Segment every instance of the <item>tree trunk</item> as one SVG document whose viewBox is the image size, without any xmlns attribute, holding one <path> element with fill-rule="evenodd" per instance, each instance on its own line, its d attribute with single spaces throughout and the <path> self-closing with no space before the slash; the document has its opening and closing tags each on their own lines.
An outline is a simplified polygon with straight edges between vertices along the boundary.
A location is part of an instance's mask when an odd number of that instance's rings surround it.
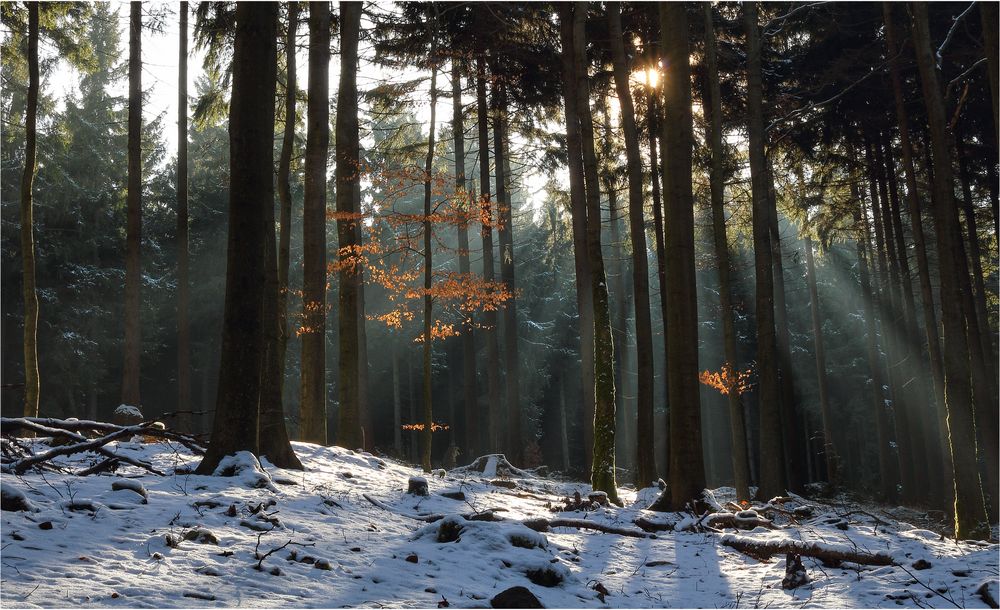
<svg viewBox="0 0 1000 610">
<path fill-rule="evenodd" d="M 266 282 L 265 255 L 267 251 L 267 218 L 274 201 L 273 170 L 274 103 L 276 68 L 277 5 L 272 3 L 239 3 L 237 7 L 233 59 L 233 80 L 230 110 L 230 191 L 226 289 L 224 308 L 221 359 L 215 417 L 207 453 L 197 469 L 198 474 L 212 474 L 222 457 L 243 450 L 258 453 L 258 406 L 261 395 L 261 369 L 264 359 L 264 298 Z"/>
<path fill-rule="evenodd" d="M 280 230 L 278 241 L 277 268 L 279 291 L 278 298 L 279 336 L 278 353 L 279 375 L 283 393 L 286 364 L 287 347 L 289 338 L 288 315 L 288 302 L 292 205 L 291 186 L 291 164 L 294 148 L 296 117 L 297 86 L 295 53 L 296 49 L 299 6 L 297 2 L 288 2 L 288 20 L 285 44 L 285 68 L 286 72 L 285 91 L 284 124 L 277 179 Z"/>
<path fill-rule="evenodd" d="M 633 102 L 629 86 L 629 72 L 625 54 L 619 2 L 609 4 L 609 15 L 614 61 L 614 78 L 622 115 L 622 125 L 625 137 L 629 190 L 629 220 L 632 245 L 632 268 L 636 333 L 637 380 L 636 409 L 638 416 L 637 432 L 643 441 L 637 443 L 636 481 L 637 487 L 643 487 L 655 480 L 656 474 L 652 443 L 653 415 L 653 361 L 652 330 L 649 297 L 647 248 L 644 217 L 643 172 L 639 138 Z"/>
<path fill-rule="evenodd" d="M 431 294 L 433 274 L 432 223 L 431 224 L 432 202 L 432 177 L 435 141 L 437 90 L 436 86 L 437 74 L 437 63 L 432 64 L 430 87 L 430 112 L 428 150 L 424 170 L 424 209 L 423 232 L 424 258 L 424 296 L 423 343 L 423 401 L 424 427 L 421 433 L 421 461 L 424 472 L 430 472 L 431 468 L 433 422 L 432 388 L 432 353 L 433 299 Z M 431 58 L 436 56 L 436 32 L 431 31 Z"/>
<path fill-rule="evenodd" d="M 506 431 L 505 452 L 511 463 L 520 463 L 523 445 L 521 429 L 516 303 L 515 289 L 511 199 L 508 187 L 509 177 L 506 146 L 507 128 L 507 103 L 505 86 L 501 80 L 493 81 L 492 100 L 494 108 L 494 137 L 498 224 L 498 238 L 501 255 L 500 276 L 505 288 L 512 296 L 505 304 L 503 310 L 505 383 L 506 389 Z"/>
<path fill-rule="evenodd" d="M 758 395 L 760 422 L 760 469 L 758 497 L 765 500 L 786 493 L 781 438 L 781 422 L 777 368 L 777 351 L 774 318 L 774 294 L 767 169 L 765 157 L 762 99 L 761 48 L 756 1 L 743 4 L 745 25 L 747 32 L 749 151 L 752 185 L 754 258 L 755 262 Z"/>
<path fill-rule="evenodd" d="M 465 420 L 465 453 L 472 458 L 476 457 L 479 446 L 479 435 L 477 407 L 476 360 L 475 340 L 471 316 L 463 322 L 461 331 L 463 383 L 463 397 Z M 465 149 L 461 73 L 460 60 L 452 59 L 452 84 L 453 110 L 452 127 L 454 136 L 456 197 L 460 204 L 460 213 L 467 215 L 470 211 L 471 199 L 465 172 Z M 467 217 L 463 216 L 458 225 L 459 271 L 465 278 L 471 274 Z"/>
<path fill-rule="evenodd" d="M 188 104 L 187 85 L 187 51 L 188 2 L 180 2 L 179 13 L 178 123 L 178 150 L 176 184 L 177 202 L 177 244 L 178 268 L 177 272 L 178 292 L 177 314 L 178 318 L 178 413 L 176 425 L 181 432 L 191 432 L 191 374 L 190 351 L 189 295 L 188 198 L 187 121 Z"/>
<path fill-rule="evenodd" d="M 725 362 L 735 371 L 739 369 L 732 297 L 730 261 L 725 222 L 724 196 L 725 180 L 723 162 L 721 93 L 718 73 L 717 54 L 711 4 L 704 3 L 703 8 L 708 86 L 703 104 L 709 124 L 708 140 L 711 148 L 711 168 L 710 179 L 713 235 L 716 264 L 719 279 L 720 313 L 722 319 Z M 732 392 L 727 396 L 730 424 L 731 456 L 737 500 L 750 500 L 745 421 L 739 392 Z"/>
<path fill-rule="evenodd" d="M 320 444 L 327 444 L 326 383 L 326 237 L 327 161 L 329 141 L 329 87 L 328 78 L 331 18 L 328 3 L 319 2 L 309 4 L 309 86 L 307 108 L 307 131 L 303 212 L 303 319 L 301 333 L 301 367 L 300 436 L 302 440 Z"/>
<path fill-rule="evenodd" d="M 982 24 L 984 53 L 988 63 L 989 80 L 992 102 L 994 125 L 994 137 L 996 134 L 996 130 L 1000 130 L 1000 112 L 998 112 L 998 100 L 1000 96 L 998 92 L 998 56 L 1000 49 L 998 45 L 998 5 L 994 2 L 979 2 Z"/>
<path fill-rule="evenodd" d="M 569 3 L 561 3 L 560 8 L 560 28 L 562 49 L 563 89 L 566 124 L 570 196 L 575 273 L 579 326 L 581 367 L 581 388 L 585 466 L 589 473 L 593 456 L 589 450 L 593 445 L 594 395 L 589 389 L 594 387 L 594 325 L 592 281 L 586 242 L 586 199 L 582 158 L 582 140 L 577 102 L 578 77 L 573 50 L 573 31 L 574 7 Z"/>
<path fill-rule="evenodd" d="M 142 2 L 132 1 L 130 7 L 129 50 L 129 74 L 127 193 L 127 203 L 124 346 L 123 382 L 121 400 L 123 404 L 141 406 L 140 390 L 141 330 L 140 314 L 141 304 L 141 263 L 140 258 L 142 207 L 142 168 L 141 133 L 142 129 L 141 38 Z"/>
<path fill-rule="evenodd" d="M 944 327 L 944 349 L 945 393 L 955 481 L 955 536 L 960 539 L 987 537 L 990 530 L 986 522 L 985 505 L 976 460 L 975 424 L 973 420 L 974 407 L 969 376 L 969 347 L 963 323 L 962 292 L 971 290 L 968 273 L 965 268 L 957 210 L 954 199 L 950 146 L 945 110 L 931 47 L 926 3 L 917 2 L 912 5 L 914 45 L 928 118 L 933 159 L 935 197 L 933 203 L 941 280 L 940 297 Z"/>
<path fill-rule="evenodd" d="M 560 376 L 559 387 L 559 393 L 560 405 L 559 409 L 560 419 L 560 444 L 562 464 L 564 474 L 569 472 L 571 460 L 569 450 L 569 444 L 567 428 L 567 419 L 568 415 L 566 401 L 566 394 L 565 381 L 564 377 Z"/>
<path fill-rule="evenodd" d="M 658 109 L 656 103 L 657 91 L 648 91 L 647 126 L 649 134 L 649 146 L 652 204 L 654 223 L 654 236 L 657 264 L 657 275 L 663 342 L 664 363 L 666 361 L 666 328 L 667 312 L 666 293 L 667 289 L 663 215 L 660 190 L 659 163 L 657 157 L 657 125 Z M 641 411 L 639 417 L 637 438 L 638 452 L 637 471 L 639 475 L 652 473 L 652 480 L 656 479 L 657 470 L 655 455 L 655 421 L 644 421 Z M 655 420 L 655 411 L 648 416 Z M 664 384 L 664 403 L 666 396 L 666 384 Z"/>
<path fill-rule="evenodd" d="M 357 276 L 363 264 L 357 241 L 357 225 L 360 221 L 360 210 L 355 208 L 355 191 L 360 188 L 359 140 L 357 79 L 358 43 L 362 5 L 357 2 L 341 2 L 340 44 L 341 48 L 341 66 L 337 101 L 335 146 L 336 150 L 336 194 L 338 246 L 338 311 L 339 365 L 338 385 L 339 419 L 337 445 L 351 449 L 363 448 L 363 440 L 359 399 L 360 384 L 359 337 L 359 290 Z"/>
<path fill-rule="evenodd" d="M 481 55 L 477 60 L 477 111 L 480 178 L 480 195 L 482 211 L 483 273 L 484 282 L 491 283 L 495 281 L 495 270 L 493 240 L 493 225 L 494 219 L 491 196 L 489 160 L 490 156 L 486 82 L 487 77 L 485 57 Z M 487 388 L 488 394 L 487 439 L 484 449 L 496 454 L 500 448 L 499 437 L 500 433 L 499 422 L 500 409 L 499 348 L 497 336 L 498 315 L 496 311 L 485 311 L 484 316 L 486 324 L 485 334 L 487 357 Z"/>
<path fill-rule="evenodd" d="M 773 172 L 768 162 L 767 186 L 769 194 L 769 206 L 768 215 L 772 252 L 774 304 L 776 339 L 778 349 L 780 405 L 787 486 L 790 491 L 802 494 L 806 480 L 804 471 L 805 459 L 801 429 L 799 422 L 800 417 L 792 371 L 790 337 L 786 304 L 783 267 L 783 257 L 776 205 L 776 195 L 774 191 Z"/>
<path fill-rule="evenodd" d="M 664 80 L 664 101 L 666 114 L 662 139 L 668 151 L 663 160 L 667 266 L 668 286 L 668 356 L 670 443 L 669 476 L 672 510 L 681 510 L 689 502 L 699 497 L 706 484 L 703 460 L 698 359 L 698 330 L 694 232 L 694 200 L 692 186 L 693 125 L 691 107 L 691 82 L 686 7 L 680 3 L 662 3 L 660 7 L 661 42 L 668 71 Z"/>
<path fill-rule="evenodd" d="M 399 370 L 399 358 L 394 342 L 391 351 L 391 361 L 393 400 L 393 444 L 396 457 L 402 458 L 403 454 L 402 438 L 401 399 L 400 377 Z"/>
<path fill-rule="evenodd" d="M 896 61 L 891 61 L 890 70 L 906 187 L 906 192 L 911 231 L 916 256 L 927 347 L 926 359 L 930 369 L 938 430 L 938 444 L 946 479 L 941 478 L 933 484 L 938 489 L 953 489 L 951 448 L 948 433 L 947 414 L 944 390 L 944 372 L 926 248 L 926 242 L 923 230 L 911 139 L 909 131 L 909 123 L 899 66 Z M 898 54 L 891 3 L 885 2 L 883 6 L 888 56 L 894 58 Z"/>
<path fill-rule="evenodd" d="M 39 413 L 39 401 L 40 385 L 37 350 L 37 331 L 39 314 L 38 310 L 39 304 L 36 290 L 33 209 L 33 183 L 36 166 L 36 131 L 38 100 L 40 83 L 39 78 L 38 43 L 39 31 L 39 3 L 28 3 L 28 43 L 27 58 L 29 77 L 25 115 L 25 155 L 20 197 L 20 240 L 23 269 L 24 331 L 23 340 L 24 364 L 24 400 L 23 413 L 25 417 L 37 417 Z"/>
<path fill-rule="evenodd" d="M 574 8 L 572 39 L 576 88 L 576 109 L 580 125 L 583 166 L 585 182 L 586 222 L 586 246 L 591 275 L 591 285 L 594 320 L 594 426 L 591 482 L 593 489 L 606 492 L 610 501 L 618 504 L 615 464 L 615 411 L 614 350 L 611 330 L 609 301 L 603 255 L 601 249 L 601 224 L 600 193 L 592 114 L 590 108 L 590 87 L 586 49 L 586 32 L 587 12 L 585 4 Z"/>
<path fill-rule="evenodd" d="M 822 318 L 820 312 L 812 241 L 810 236 L 806 234 L 804 240 L 807 268 L 807 275 L 815 352 L 815 357 L 823 434 L 823 454 L 826 467 L 826 473 L 827 482 L 834 487 L 839 483 L 838 473 L 840 462 L 839 454 L 834 441 L 833 428 L 833 415 L 830 408 L 827 381 L 825 351 L 822 330 Z"/>
</svg>

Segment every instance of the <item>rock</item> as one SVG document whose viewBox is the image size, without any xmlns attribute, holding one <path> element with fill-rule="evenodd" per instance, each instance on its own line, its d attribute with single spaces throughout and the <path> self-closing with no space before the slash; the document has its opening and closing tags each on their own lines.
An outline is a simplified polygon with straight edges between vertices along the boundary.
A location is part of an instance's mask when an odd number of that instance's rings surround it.
<svg viewBox="0 0 1000 610">
<path fill-rule="evenodd" d="M 425 478 L 418 476 L 413 476 L 409 478 L 408 483 L 407 494 L 422 496 L 429 496 L 429 491 L 428 484 Z"/>
<path fill-rule="evenodd" d="M 924 570 L 932 567 L 932 564 L 928 561 L 924 559 L 918 559 L 910 565 L 916 570 Z"/>
<path fill-rule="evenodd" d="M 458 501 L 465 501 L 466 497 L 464 493 L 460 490 L 456 491 L 449 491 L 441 492 L 440 495 L 446 498 Z"/>
<path fill-rule="evenodd" d="M 504 609 L 511 609 L 522 608 L 526 609 L 545 608 L 535 595 L 528 588 L 521 586 L 516 586 L 505 590 L 498 594 L 489 601 L 493 608 Z"/>
<path fill-rule="evenodd" d="M 0 484 L 0 510 L 15 512 L 38 512 L 41 510 L 32 503 L 22 491 L 12 486 L 4 484 Z"/>
<path fill-rule="evenodd" d="M 45 521 L 41 523 L 39 523 L 38 527 L 43 530 L 52 530 L 53 528 L 53 523 L 50 521 Z"/>
<path fill-rule="evenodd" d="M 541 567 L 534 569 L 530 569 L 525 572 L 526 577 L 533 583 L 540 586 L 549 587 L 556 587 L 563 583 L 564 578 L 562 574 L 548 567 Z"/>
<path fill-rule="evenodd" d="M 988 606 L 995 609 L 998 608 L 998 602 L 997 598 L 998 592 L 998 587 L 996 581 L 991 579 L 987 579 L 981 583 L 975 592 L 983 601 Z"/>
<path fill-rule="evenodd" d="M 415 553 L 410 553 L 405 559 L 405 561 L 415 564 L 419 562 L 419 558 L 418 557 Z"/>
<path fill-rule="evenodd" d="M 606 492 L 602 491 L 593 491 L 588 494 L 588 499 L 593 502 L 602 506 L 608 506 L 608 497 Z"/>
<path fill-rule="evenodd" d="M 140 424 L 144 421 L 144 417 L 139 407 L 131 405 L 121 404 L 115 410 L 112 419 L 112 423 L 122 426 L 131 426 Z"/>
<path fill-rule="evenodd" d="M 517 485 L 515 481 L 503 479 L 494 479 L 490 481 L 490 485 L 509 489 L 513 489 L 517 487 Z"/>
<path fill-rule="evenodd" d="M 324 559 L 318 559 L 313 564 L 314 568 L 328 571 L 332 570 L 332 564 L 328 560 Z"/>
<path fill-rule="evenodd" d="M 194 528 L 184 533 L 183 536 L 184 540 L 196 542 L 202 544 L 208 544 L 219 545 L 219 538 L 211 531 L 203 528 Z"/>
<path fill-rule="evenodd" d="M 213 472 L 213 476 L 238 478 L 248 488 L 265 488 L 277 493 L 277 489 L 273 484 L 270 477 L 264 470 L 256 456 L 248 451 L 240 451 L 234 454 L 223 457 Z"/>
</svg>

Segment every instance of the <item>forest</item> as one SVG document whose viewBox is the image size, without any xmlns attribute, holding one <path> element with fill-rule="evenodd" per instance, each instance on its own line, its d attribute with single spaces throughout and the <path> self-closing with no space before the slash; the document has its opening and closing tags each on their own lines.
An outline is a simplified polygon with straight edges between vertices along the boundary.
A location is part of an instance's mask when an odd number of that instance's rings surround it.
<svg viewBox="0 0 1000 610">
<path fill-rule="evenodd" d="M 352 607 L 789 607 L 998 607 L 1000 496 L 998 326 L 1000 322 L 1000 213 L 997 2 L 5 2 L 1 6 L 0 236 L 3 573 L 0 596 L 5 605 Z M 52 569 L 53 554 L 65 554 L 76 570 Z"/>
</svg>

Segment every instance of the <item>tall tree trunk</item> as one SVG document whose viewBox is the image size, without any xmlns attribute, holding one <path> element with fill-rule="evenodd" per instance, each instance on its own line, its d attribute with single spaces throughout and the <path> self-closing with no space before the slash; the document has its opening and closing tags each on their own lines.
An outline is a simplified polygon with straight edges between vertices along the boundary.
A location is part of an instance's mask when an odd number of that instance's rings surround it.
<svg viewBox="0 0 1000 610">
<path fill-rule="evenodd" d="M 393 445 L 396 457 L 403 458 L 402 432 L 402 419 L 400 378 L 399 369 L 399 357 L 394 342 L 391 348 L 391 361 L 393 400 Z"/>
<path fill-rule="evenodd" d="M 359 404 L 360 380 L 359 339 L 359 289 L 357 277 L 362 265 L 362 257 L 357 241 L 357 226 L 360 221 L 360 211 L 355 206 L 355 191 L 360 188 L 360 171 L 357 77 L 358 43 L 362 5 L 357 2 L 341 2 L 340 44 L 341 50 L 341 67 L 337 101 L 335 146 L 336 150 L 336 194 L 338 246 L 338 311 L 339 365 L 338 385 L 339 419 L 337 445 L 351 449 L 362 448 L 364 444 Z"/>
<path fill-rule="evenodd" d="M 686 7 L 680 3 L 662 3 L 660 7 L 661 42 L 668 71 L 664 80 L 664 101 L 666 112 L 663 128 L 663 141 L 667 149 L 663 162 L 666 233 L 666 252 L 668 284 L 668 356 L 670 443 L 669 474 L 672 510 L 681 510 L 690 501 L 699 497 L 706 484 L 703 459 L 698 366 L 698 331 L 694 231 L 694 201 L 692 185 L 693 120 L 691 110 L 691 82 Z"/>
<path fill-rule="evenodd" d="M 593 446 L 595 397 L 589 389 L 594 387 L 594 322 L 592 280 L 586 242 L 586 198 L 582 154 L 582 139 L 577 100 L 578 80 L 573 48 L 573 24 L 575 8 L 568 2 L 559 4 L 561 44 L 562 48 L 563 90 L 566 125 L 572 229 L 580 342 L 583 431 L 585 466 L 589 473 L 593 457 L 589 449 Z"/>
<path fill-rule="evenodd" d="M 872 265 L 869 250 L 870 240 L 868 235 L 867 218 L 864 201 L 856 184 L 852 181 L 852 196 L 857 202 L 858 208 L 854 213 L 854 219 L 859 231 L 856 244 L 863 311 L 865 323 L 867 356 L 873 390 L 872 395 L 873 418 L 876 425 L 876 434 L 880 488 L 880 498 L 884 501 L 891 502 L 895 497 L 896 480 L 895 470 L 892 466 L 891 445 L 888 417 L 886 410 L 878 348 L 874 301 L 869 271 Z"/>
<path fill-rule="evenodd" d="M 783 267 L 783 257 L 776 205 L 776 195 L 774 191 L 773 172 L 768 161 L 767 185 L 769 196 L 769 206 L 768 215 L 772 252 L 774 305 L 776 340 L 778 349 L 780 406 L 787 487 L 793 492 L 800 493 L 804 490 L 805 478 L 805 452 L 801 430 L 799 409 L 797 403 L 792 368 L 790 337 L 786 304 Z"/>
<path fill-rule="evenodd" d="M 486 83 L 487 78 L 485 57 L 481 55 L 477 58 L 477 112 L 480 179 L 480 195 L 482 211 L 483 277 L 486 282 L 491 283 L 495 281 L 495 270 L 493 240 L 493 228 L 494 218 L 490 186 L 490 173 L 489 162 L 490 154 Z M 484 316 L 487 327 L 484 331 L 487 355 L 487 391 L 488 401 L 486 450 L 494 454 L 500 450 L 499 437 L 500 433 L 499 420 L 500 411 L 499 348 L 497 334 L 498 315 L 496 311 L 486 311 Z"/>
<path fill-rule="evenodd" d="M 507 457 L 514 463 L 521 463 L 523 444 L 521 425 L 516 303 L 515 289 L 511 199 L 509 191 L 509 176 L 506 146 L 507 130 L 507 103 L 505 86 L 502 81 L 494 81 L 492 96 L 494 108 L 494 125 L 495 165 L 499 246 L 501 254 L 500 275 L 505 288 L 513 296 L 505 304 L 503 310 L 505 382 L 506 390 L 506 440 L 504 444 Z"/>
<path fill-rule="evenodd" d="M 666 362 L 666 323 L 667 317 L 665 244 L 662 201 L 661 197 L 659 163 L 657 156 L 657 137 L 659 109 L 656 103 L 658 92 L 648 91 L 647 126 L 649 137 L 650 175 L 654 225 L 653 229 L 657 263 L 657 278 L 659 293 L 659 301 L 662 329 L 664 362 Z M 647 454 L 652 456 L 651 469 L 655 475 L 656 471 L 654 423 L 648 423 L 648 428 L 640 420 L 637 438 L 640 465 L 646 458 Z M 666 399 L 666 383 L 664 383 L 664 402 Z M 655 411 L 653 417 L 655 421 Z"/>
<path fill-rule="evenodd" d="M 637 443 L 636 482 L 640 488 L 649 484 L 657 478 L 653 450 L 653 356 L 646 235 L 643 214 L 644 199 L 643 192 L 643 172 L 639 138 L 633 102 L 629 86 L 629 72 L 625 54 L 619 2 L 609 4 L 609 15 L 614 61 L 614 76 L 618 98 L 620 102 L 625 139 L 629 188 L 629 220 L 633 254 L 632 260 L 634 303 L 636 334 L 637 380 L 636 409 L 638 416 L 636 431 L 643 441 Z"/>
<path fill-rule="evenodd" d="M 37 417 L 39 413 L 39 401 L 40 385 L 37 350 L 37 331 L 39 314 L 35 275 L 35 256 L 33 212 L 33 182 L 37 163 L 36 156 L 36 132 L 38 100 L 40 83 L 39 78 L 38 44 L 39 30 L 39 3 L 28 3 L 28 41 L 27 58 L 29 77 L 25 114 L 25 155 L 20 197 L 20 235 L 23 277 L 24 325 L 23 345 L 24 363 L 24 384 L 25 388 L 23 414 L 27 417 Z"/>
<path fill-rule="evenodd" d="M 176 424 L 181 431 L 191 432 L 191 374 L 190 351 L 189 293 L 188 200 L 187 118 L 188 106 L 187 81 L 187 57 L 188 1 L 180 2 L 179 11 L 178 126 L 178 150 L 176 184 L 177 201 L 178 301 L 177 305 L 178 325 L 178 415 Z"/>
<path fill-rule="evenodd" d="M 732 297 L 730 259 L 725 224 L 724 196 L 725 180 L 723 162 L 721 93 L 718 73 L 717 54 L 711 4 L 704 3 L 703 8 L 708 86 L 703 104 L 709 124 L 708 138 L 711 150 L 711 166 L 710 179 L 713 233 L 716 264 L 719 279 L 720 313 L 722 320 L 725 363 L 735 371 L 739 369 Z M 749 471 L 744 414 L 739 392 L 730 392 L 727 397 L 730 421 L 731 456 L 736 493 L 739 500 L 750 500 L 749 483 Z"/>
<path fill-rule="evenodd" d="M 127 202 L 124 347 L 124 358 L 122 392 L 121 399 L 123 404 L 140 406 L 140 366 L 142 346 L 140 313 L 141 307 L 141 262 L 140 258 L 142 207 L 142 168 L 141 133 L 142 129 L 141 36 L 142 2 L 132 1 L 130 7 L 129 50 L 129 83 L 128 122 Z"/>
<path fill-rule="evenodd" d="M 838 473 L 840 458 L 834 441 L 833 428 L 833 416 L 829 402 L 824 341 L 822 334 L 822 318 L 820 312 L 813 251 L 813 244 L 811 238 L 807 232 L 804 239 L 804 245 L 806 257 L 808 286 L 810 297 L 810 305 L 815 352 L 815 357 L 823 434 L 823 454 L 826 467 L 826 473 L 827 482 L 832 486 L 836 486 L 839 481 Z"/>
<path fill-rule="evenodd" d="M 302 440 L 320 444 L 327 444 L 326 382 L 326 242 L 327 162 L 329 142 L 329 82 L 330 16 L 329 3 L 318 2 L 309 4 L 309 86 L 307 108 L 307 131 L 303 212 L 303 319 L 301 337 L 301 367 L 300 436 Z"/>
<path fill-rule="evenodd" d="M 288 316 L 288 303 L 292 203 L 291 188 L 291 165 L 294 149 L 296 118 L 297 85 L 296 70 L 296 51 L 299 7 L 298 2 L 288 2 L 288 20 L 285 43 L 285 91 L 284 124 L 277 179 L 280 230 L 278 239 L 277 268 L 279 289 L 278 300 L 279 333 L 278 356 L 280 382 L 283 390 L 286 367 L 287 346 L 289 337 Z"/>
<path fill-rule="evenodd" d="M 475 345 L 473 326 L 470 318 L 464 321 L 461 330 L 463 382 L 463 396 L 465 428 L 465 453 L 472 458 L 476 458 L 479 445 L 479 430 L 478 426 Z M 456 197 L 460 202 L 460 212 L 467 215 L 470 211 L 471 199 L 465 172 L 465 149 L 461 73 L 461 65 L 458 59 L 452 59 L 452 86 L 453 108 L 452 127 L 454 136 Z M 458 225 L 459 271 L 466 278 L 470 273 L 468 222 L 464 215 Z"/>
<path fill-rule="evenodd" d="M 1000 53 L 1000 46 L 998 46 L 998 9 L 997 3 L 985 1 L 979 3 L 983 33 L 984 49 L 988 64 L 989 81 L 991 94 L 994 124 L 994 136 L 996 136 L 996 130 L 1000 130 L 1000 112 L 998 112 L 998 100 L 1000 96 L 998 92 L 998 61 L 998 53 Z"/>
<path fill-rule="evenodd" d="M 950 137 L 945 116 L 945 110 L 931 47 L 926 3 L 916 1 L 913 6 L 913 39 L 928 118 L 933 159 L 935 197 L 933 203 L 941 281 L 940 296 L 944 329 L 944 349 L 945 393 L 955 481 L 955 536 L 960 539 L 985 537 L 989 535 L 982 489 L 976 461 L 976 448 L 973 398 L 969 380 L 970 351 L 963 323 L 962 292 L 971 289 L 965 264 L 958 218 L 953 189 L 954 181 L 951 164 Z"/>
<path fill-rule="evenodd" d="M 261 396 L 261 371 L 265 359 L 264 302 L 266 275 L 267 230 L 274 228 L 265 224 L 274 201 L 273 170 L 274 103 L 276 68 L 277 6 L 273 3 L 246 3 L 237 4 L 233 60 L 233 79 L 229 124 L 230 156 L 230 189 L 226 286 L 218 392 L 212 433 L 207 452 L 197 470 L 198 474 L 211 474 L 224 456 L 243 450 L 258 453 L 258 407 Z"/>
<path fill-rule="evenodd" d="M 431 471 L 433 421 L 432 388 L 432 351 L 433 299 L 431 294 L 433 275 L 432 225 L 431 221 L 432 205 L 432 177 L 435 141 L 437 91 L 436 87 L 437 73 L 437 63 L 432 64 L 430 87 L 430 114 L 428 147 L 424 170 L 424 209 L 423 232 L 424 258 L 424 282 L 423 357 L 423 401 L 424 427 L 421 433 L 421 463 L 425 472 Z M 436 40 L 436 32 L 431 31 L 431 57 L 435 58 L 437 49 Z"/>
<path fill-rule="evenodd" d="M 908 212 L 916 257 L 927 348 L 927 361 L 931 375 L 939 435 L 937 441 L 947 479 L 940 479 L 933 484 L 938 489 L 953 489 L 953 470 L 950 443 L 948 436 L 947 413 L 944 389 L 944 371 L 930 276 L 925 237 L 923 230 L 911 139 L 901 75 L 898 62 L 894 60 L 889 63 L 905 180 Z M 893 59 L 898 55 L 892 4 L 887 2 L 882 4 L 886 31 L 887 55 Z"/>
<path fill-rule="evenodd" d="M 757 17 L 758 11 L 756 1 L 743 4 L 745 25 L 747 33 L 749 152 L 752 184 L 753 212 L 753 236 L 756 283 L 756 312 L 758 395 L 760 422 L 760 474 L 758 497 L 765 500 L 785 492 L 785 482 L 781 438 L 781 423 L 777 369 L 777 350 L 774 319 L 774 294 L 767 169 L 765 157 L 762 99 L 761 46 Z"/>
<path fill-rule="evenodd" d="M 581 5 L 574 8 L 572 37 L 576 91 L 576 109 L 580 125 L 583 166 L 585 182 L 586 222 L 586 244 L 591 277 L 591 285 L 594 320 L 594 428 L 591 470 L 591 484 L 594 489 L 606 492 L 611 502 L 618 503 L 615 464 L 615 411 L 614 350 L 611 330 L 609 301 L 603 255 L 601 249 L 601 225 L 600 192 L 592 115 L 590 108 L 590 87 L 586 46 L 587 6 Z"/>
</svg>

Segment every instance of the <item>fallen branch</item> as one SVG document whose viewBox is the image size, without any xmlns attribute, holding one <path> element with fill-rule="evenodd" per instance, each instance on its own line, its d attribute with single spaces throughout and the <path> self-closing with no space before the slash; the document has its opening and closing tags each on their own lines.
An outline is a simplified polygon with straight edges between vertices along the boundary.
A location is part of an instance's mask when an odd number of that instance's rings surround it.
<svg viewBox="0 0 1000 610">
<path fill-rule="evenodd" d="M 58 436 L 79 441 L 86 439 L 80 433 L 91 432 L 108 434 L 123 430 L 132 430 L 134 434 L 175 441 L 181 444 L 197 455 L 204 455 L 205 449 L 194 437 L 163 428 L 159 422 L 149 421 L 131 426 L 122 426 L 115 424 L 85 420 L 63 420 L 51 418 L 27 418 L 0 418 L 0 434 L 7 436 L 13 435 L 20 430 L 28 430 L 50 436 Z"/>
<path fill-rule="evenodd" d="M 540 532 L 546 532 L 555 527 L 564 527 L 580 529 L 589 529 L 606 533 L 638 538 L 655 538 L 655 535 L 643 531 L 639 531 L 632 529 L 612 526 L 585 519 L 551 519 L 539 518 L 526 520 L 522 522 L 527 528 Z"/>
<path fill-rule="evenodd" d="M 793 554 L 812 557 L 829 564 L 837 564 L 845 561 L 859 564 L 884 566 L 895 565 L 895 560 L 889 555 L 882 553 L 869 553 L 817 542 L 810 542 L 788 539 L 768 539 L 762 540 L 727 533 L 720 538 L 721 543 L 762 562 L 768 561 L 775 554 Z"/>
<path fill-rule="evenodd" d="M 157 475 L 164 476 L 164 473 L 156 469 L 149 464 L 129 457 L 111 452 L 104 445 L 124 437 L 136 434 L 136 428 L 142 428 L 140 426 L 122 428 L 117 431 L 99 438 L 78 443 L 54 448 L 43 453 L 26 457 L 11 463 L 4 465 L 4 470 L 16 474 L 21 474 L 31 468 L 60 456 L 86 452 L 97 452 L 109 458 L 116 458 L 123 462 L 142 468 Z"/>
</svg>

